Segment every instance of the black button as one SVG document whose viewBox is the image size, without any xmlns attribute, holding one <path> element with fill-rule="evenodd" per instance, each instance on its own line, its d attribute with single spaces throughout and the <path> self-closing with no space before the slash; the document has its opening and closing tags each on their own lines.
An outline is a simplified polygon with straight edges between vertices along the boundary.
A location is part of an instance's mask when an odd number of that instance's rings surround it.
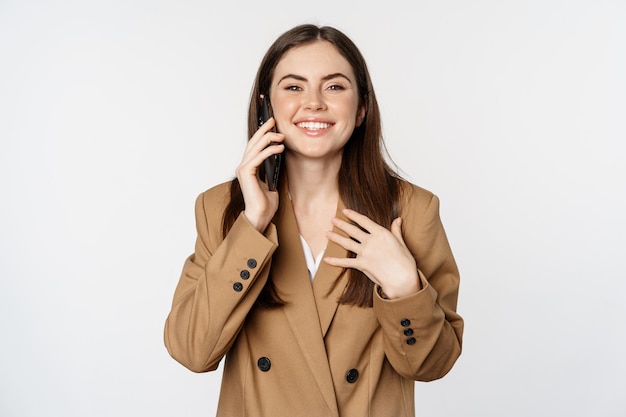
<svg viewBox="0 0 626 417">
<path fill-rule="evenodd" d="M 257 365 L 260 370 L 264 372 L 268 372 L 271 367 L 271 361 L 266 357 L 262 357 L 258 359 Z"/>
<path fill-rule="evenodd" d="M 404 330 L 404 334 L 405 336 L 409 336 L 413 335 L 413 330 L 414 329 L 408 328 Z"/>
<path fill-rule="evenodd" d="M 233 284 L 233 289 L 237 292 L 238 292 L 242 291 L 243 287 L 243 284 L 239 282 L 237 282 Z"/>
<path fill-rule="evenodd" d="M 410 326 L 411 323 L 409 319 L 405 318 L 401 320 L 400 323 L 403 327 L 407 327 Z"/>
<path fill-rule="evenodd" d="M 352 383 L 356 382 L 358 378 L 359 374 L 358 370 L 354 369 L 351 369 L 347 372 L 346 377 L 347 382 Z"/>
<path fill-rule="evenodd" d="M 250 272 L 247 270 L 242 270 L 240 273 L 240 277 L 244 280 L 250 279 L 249 278 L 250 276 Z"/>
<path fill-rule="evenodd" d="M 411 337 L 407 339 L 406 342 L 408 345 L 412 345 L 416 343 L 416 339 L 413 337 Z"/>
<path fill-rule="evenodd" d="M 257 266 L 257 262 L 256 260 L 251 258 L 247 262 L 248 267 L 251 268 L 255 268 Z"/>
</svg>

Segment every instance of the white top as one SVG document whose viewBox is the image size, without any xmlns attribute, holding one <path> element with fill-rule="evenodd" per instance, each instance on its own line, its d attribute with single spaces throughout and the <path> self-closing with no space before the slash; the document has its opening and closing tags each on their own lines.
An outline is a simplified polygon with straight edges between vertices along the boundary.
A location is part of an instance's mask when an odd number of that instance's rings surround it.
<svg viewBox="0 0 626 417">
<path fill-rule="evenodd" d="M 307 267 L 309 271 L 310 279 L 313 280 L 319 266 L 323 257 L 325 250 L 322 250 L 318 255 L 316 259 L 314 259 L 312 251 L 305 239 L 300 234 L 300 239 L 302 244 Z"/>
</svg>

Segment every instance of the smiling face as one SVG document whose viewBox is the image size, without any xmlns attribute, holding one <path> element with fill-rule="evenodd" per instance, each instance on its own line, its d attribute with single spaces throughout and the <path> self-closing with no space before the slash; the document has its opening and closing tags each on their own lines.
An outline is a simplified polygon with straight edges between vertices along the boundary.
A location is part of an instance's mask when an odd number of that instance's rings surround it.
<svg viewBox="0 0 626 417">
<path fill-rule="evenodd" d="M 341 159 L 341 150 L 350 138 L 355 127 L 364 119 L 364 109 L 359 109 L 359 99 L 355 76 L 352 67 L 331 43 L 322 40 L 296 47 L 286 52 L 275 69 L 271 85 L 270 98 L 279 131 L 284 134 L 287 151 L 300 157 Z"/>
</svg>

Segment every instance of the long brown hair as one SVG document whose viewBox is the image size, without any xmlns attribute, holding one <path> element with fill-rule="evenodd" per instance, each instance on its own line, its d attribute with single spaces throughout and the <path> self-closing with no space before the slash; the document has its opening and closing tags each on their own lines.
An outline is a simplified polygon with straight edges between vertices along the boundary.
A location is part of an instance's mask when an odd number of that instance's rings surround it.
<svg viewBox="0 0 626 417">
<path fill-rule="evenodd" d="M 263 58 L 257 73 L 250 97 L 248 120 L 248 137 L 252 137 L 258 128 L 257 114 L 260 94 L 268 94 L 276 66 L 287 51 L 297 46 L 312 43 L 319 40 L 329 41 L 350 64 L 355 74 L 359 97 L 359 108 L 366 108 L 365 119 L 354 131 L 344 147 L 342 161 L 338 176 L 338 185 L 340 197 L 346 206 L 368 216 L 377 223 L 388 227 L 398 214 L 398 203 L 400 195 L 400 178 L 387 162 L 388 154 L 383 141 L 380 113 L 365 60 L 355 44 L 342 32 L 332 27 L 306 24 L 295 27 L 281 35 L 271 46 Z M 365 307 L 372 305 L 374 284 L 360 271 L 352 269 L 345 291 L 337 302 Z M 223 221 L 223 235 L 226 236 L 236 219 L 245 208 L 242 193 L 236 178 L 231 181 L 230 201 L 225 210 Z M 270 278 L 259 298 L 258 305 L 268 307 L 284 304 L 276 290 Z"/>
</svg>

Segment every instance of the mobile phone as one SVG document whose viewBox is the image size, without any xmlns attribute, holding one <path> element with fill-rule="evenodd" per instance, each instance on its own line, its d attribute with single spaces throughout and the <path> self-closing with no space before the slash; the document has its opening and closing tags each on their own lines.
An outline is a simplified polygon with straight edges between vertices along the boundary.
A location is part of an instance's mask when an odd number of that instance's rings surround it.
<svg viewBox="0 0 626 417">
<path fill-rule="evenodd" d="M 264 162 L 264 171 L 265 181 L 270 191 L 275 191 L 277 188 L 282 156 L 282 154 L 274 154 L 266 159 Z M 263 94 L 261 98 L 261 104 L 258 116 L 258 126 L 261 127 L 269 118 L 273 116 L 268 94 Z M 276 126 L 271 130 L 276 132 Z"/>
</svg>

